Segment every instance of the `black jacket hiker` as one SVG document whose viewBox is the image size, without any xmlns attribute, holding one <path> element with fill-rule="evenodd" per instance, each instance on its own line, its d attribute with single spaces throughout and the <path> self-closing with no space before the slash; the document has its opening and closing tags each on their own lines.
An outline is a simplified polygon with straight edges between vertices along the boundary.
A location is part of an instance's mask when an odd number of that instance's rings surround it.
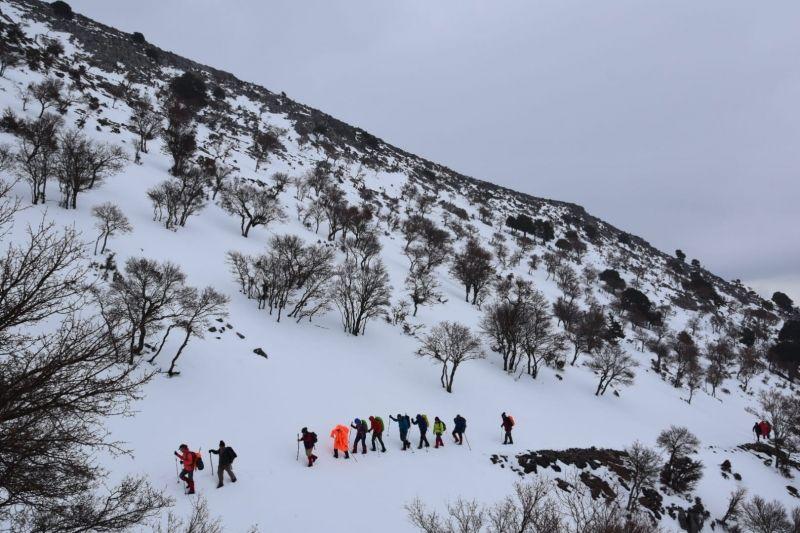
<svg viewBox="0 0 800 533">
<path fill-rule="evenodd" d="M 301 436 L 298 440 L 303 443 L 304 449 L 307 457 L 308 463 L 308 467 L 312 467 L 314 463 L 317 459 L 317 457 L 313 452 L 314 447 L 317 442 L 317 437 L 316 433 L 308 431 L 308 429 L 304 427 L 301 431 Z"/>
<path fill-rule="evenodd" d="M 219 441 L 219 449 L 210 449 L 209 453 L 219 455 L 219 462 L 217 470 L 218 482 L 217 488 L 223 487 L 224 473 L 227 472 L 232 482 L 236 482 L 237 479 L 232 469 L 232 464 L 237 456 L 233 448 L 226 446 L 225 441 Z"/>
<path fill-rule="evenodd" d="M 454 429 L 452 433 L 455 440 L 459 445 L 463 445 L 463 435 L 466 430 L 466 419 L 460 415 L 457 415 L 454 419 Z"/>
<path fill-rule="evenodd" d="M 361 442 L 362 446 L 362 455 L 367 453 L 366 439 L 366 435 L 368 431 L 368 427 L 366 421 L 356 418 L 353 425 L 352 423 L 350 427 L 356 430 L 356 436 L 353 444 L 353 448 L 352 453 L 357 453 L 358 442 Z"/>
<path fill-rule="evenodd" d="M 430 446 L 426 435 L 428 428 L 428 422 L 422 414 L 418 414 L 412 422 L 412 424 L 417 425 L 419 429 L 420 435 L 420 439 L 418 449 L 421 449 L 423 446 L 428 447 Z"/>
<path fill-rule="evenodd" d="M 505 432 L 505 435 L 503 444 L 513 444 L 512 431 L 514 424 L 513 418 L 511 416 L 507 416 L 504 411 L 501 415 L 502 420 L 501 425 Z"/>
</svg>

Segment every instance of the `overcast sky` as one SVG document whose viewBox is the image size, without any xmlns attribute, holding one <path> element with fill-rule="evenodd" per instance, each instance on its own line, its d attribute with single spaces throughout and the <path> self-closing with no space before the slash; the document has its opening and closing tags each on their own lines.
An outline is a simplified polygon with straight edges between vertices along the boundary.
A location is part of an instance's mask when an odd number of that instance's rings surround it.
<svg viewBox="0 0 800 533">
<path fill-rule="evenodd" d="M 142 31 L 152 43 L 260 84 L 364 128 L 387 141 L 462 172 L 536 195 L 579 203 L 595 214 L 669 252 L 679 248 L 725 278 L 742 278 L 766 295 L 781 289 L 800 302 L 800 20 L 800 1 L 780 0 L 764 3 L 747 0 L 581 0 L 392 0 L 68 0 L 76 11 L 127 31 Z"/>
</svg>

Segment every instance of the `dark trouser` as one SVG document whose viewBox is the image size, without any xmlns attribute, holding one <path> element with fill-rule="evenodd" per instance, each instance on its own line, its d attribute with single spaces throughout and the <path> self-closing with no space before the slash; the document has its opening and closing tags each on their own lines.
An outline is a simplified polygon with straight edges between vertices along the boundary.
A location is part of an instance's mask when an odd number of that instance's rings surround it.
<svg viewBox="0 0 800 533">
<path fill-rule="evenodd" d="M 366 434 L 357 434 L 354 442 L 353 447 L 352 453 L 357 453 L 358 442 L 361 442 L 362 446 L 362 454 L 366 454 Z"/>
<path fill-rule="evenodd" d="M 338 449 L 334 449 L 334 458 L 338 458 L 338 454 L 339 450 Z M 349 457 L 349 452 L 345 450 L 344 453 L 345 458 L 348 459 Z"/>
<path fill-rule="evenodd" d="M 425 447 L 429 447 L 429 443 L 427 439 L 426 432 L 420 432 L 420 437 L 419 444 L 418 448 L 422 448 L 424 442 Z"/>
<path fill-rule="evenodd" d="M 308 460 L 308 466 L 311 467 L 316 460 L 317 456 L 313 454 L 313 446 L 309 448 L 305 448 L 305 452 Z"/>
<path fill-rule="evenodd" d="M 463 430 L 455 429 L 452 433 L 454 439 L 459 445 L 463 444 Z"/>
<path fill-rule="evenodd" d="M 435 434 L 435 446 L 433 447 L 437 448 L 441 446 L 443 447 L 444 445 L 442 438 L 442 434 Z"/>
<path fill-rule="evenodd" d="M 408 430 L 404 431 L 400 431 L 400 437 L 403 444 L 403 448 L 401 449 L 405 450 L 412 447 L 411 446 L 410 440 L 409 442 L 407 438 L 408 434 Z"/>
<path fill-rule="evenodd" d="M 371 440 L 371 443 L 372 451 L 376 451 L 376 439 L 380 444 L 383 452 L 385 452 L 386 448 L 383 442 L 382 437 L 382 432 L 373 432 Z"/>
<path fill-rule="evenodd" d="M 505 433 L 505 438 L 503 444 L 513 444 L 513 440 L 511 432 L 511 430 L 506 430 Z"/>
<path fill-rule="evenodd" d="M 184 469 L 182 469 L 179 475 L 179 478 L 184 481 L 187 485 L 189 492 L 193 494 L 194 490 L 193 471 L 189 471 Z"/>
<path fill-rule="evenodd" d="M 236 482 L 236 477 L 232 469 L 232 465 L 230 464 L 222 465 L 224 464 L 219 464 L 217 469 L 218 481 L 218 485 L 222 487 L 223 483 L 224 473 L 227 472 L 232 482 Z"/>
</svg>

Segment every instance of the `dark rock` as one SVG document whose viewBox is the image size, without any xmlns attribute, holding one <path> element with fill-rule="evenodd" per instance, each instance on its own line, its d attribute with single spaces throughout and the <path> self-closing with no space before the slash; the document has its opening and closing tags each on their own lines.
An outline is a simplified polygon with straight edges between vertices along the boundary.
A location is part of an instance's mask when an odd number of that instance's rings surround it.
<svg viewBox="0 0 800 533">
<path fill-rule="evenodd" d="M 264 352 L 262 348 L 259 347 L 255 349 L 254 348 L 253 352 L 258 355 L 268 359 L 268 355 Z"/>
<path fill-rule="evenodd" d="M 217 328 L 213 326 L 211 326 L 208 330 L 209 332 L 213 332 L 212 333 L 217 331 Z"/>
</svg>

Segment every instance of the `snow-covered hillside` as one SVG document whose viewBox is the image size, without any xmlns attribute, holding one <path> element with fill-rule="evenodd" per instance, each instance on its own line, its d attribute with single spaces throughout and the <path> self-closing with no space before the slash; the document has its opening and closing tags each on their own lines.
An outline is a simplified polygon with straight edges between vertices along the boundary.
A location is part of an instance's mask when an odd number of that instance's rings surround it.
<svg viewBox="0 0 800 533">
<path fill-rule="evenodd" d="M 177 363 L 178 376 L 160 374 L 145 387 L 135 417 L 108 420 L 112 436 L 129 444 L 134 457 L 97 457 L 116 481 L 131 473 L 143 473 L 176 499 L 176 513 L 186 515 L 191 501 L 176 478 L 173 452 L 182 441 L 205 452 L 222 439 L 237 450 L 237 483 L 218 489 L 211 469 L 196 473 L 197 491 L 232 532 L 257 524 L 264 531 L 411 531 L 404 506 L 417 498 L 438 509 L 458 497 L 493 503 L 509 494 L 520 475 L 489 460 L 496 454 L 510 456 L 530 450 L 600 447 L 623 450 L 637 440 L 653 448 L 660 432 L 672 424 L 688 427 L 703 443 L 696 457 L 705 464 L 704 476 L 690 495 L 665 494 L 664 506 L 690 507 L 699 496 L 712 521 L 725 515 L 728 494 L 739 486 L 793 508 L 796 500 L 786 486 L 796 484 L 740 445 L 751 441 L 758 390 L 787 384 L 785 379 L 765 370 L 752 379 L 746 393 L 736 378 L 740 359 L 731 354 L 713 397 L 704 373 L 695 390 L 675 385 L 671 351 L 658 373 L 649 346 L 659 334 L 688 330 L 702 353 L 701 368 L 708 368 L 707 347 L 723 337 L 732 339 L 735 354 L 743 328 L 761 338 L 762 357 L 788 314 L 743 287 L 657 251 L 642 240 L 602 222 L 572 204 L 535 198 L 474 180 L 386 145 L 379 139 L 273 93 L 173 55 L 81 17 L 65 21 L 34 0 L 1 0 L 3 26 L 18 24 L 28 39 L 22 47 L 43 50 L 55 40 L 64 46 L 49 64 L 20 61 L 7 67 L 0 81 L 0 111 L 35 120 L 42 106 L 26 96 L 27 87 L 53 77 L 64 80 L 62 112 L 65 128 L 77 128 L 90 139 L 123 147 L 131 161 L 104 182 L 78 195 L 76 209 L 61 208 L 56 179 L 49 184 L 47 201 L 19 212 L 8 242 L 24 238 L 25 224 L 36 225 L 41 218 L 76 227 L 88 244 L 88 258 L 101 264 L 110 256 L 122 276 L 127 259 L 141 257 L 178 264 L 190 286 L 212 287 L 230 298 L 227 315 L 190 342 Z M 391 286 L 391 308 L 410 301 L 406 280 L 410 270 L 403 222 L 419 214 L 446 231 L 453 248 L 434 272 L 441 296 L 420 306 L 416 316 L 375 317 L 358 337 L 344 332 L 337 305 L 299 323 L 285 315 L 279 322 L 244 293 L 232 271 L 228 253 L 265 254 L 272 236 L 289 234 L 334 251 L 336 265 L 346 260 L 341 243 L 327 238 L 332 221 L 313 207 L 321 194 L 306 183 L 317 168 L 343 192 L 346 205 L 369 207 Z M 260 190 L 273 186 L 276 172 L 290 178 L 276 197 L 286 216 L 241 236 L 240 222 L 205 191 L 208 204 L 182 226 L 167 228 L 155 215 L 148 191 L 169 179 L 173 161 L 159 137 L 148 141 L 148 153 L 139 153 L 130 124 L 134 100 L 148 94 L 157 107 L 171 79 L 188 71 L 197 73 L 215 94 L 197 116 L 198 157 L 219 156 L 222 142 L 229 146 L 227 183 L 250 179 Z M 572 291 L 579 310 L 599 309 L 625 329 L 619 345 L 638 362 L 633 385 L 595 395 L 598 377 L 586 364 L 592 355 L 580 349 L 575 366 L 570 341 L 543 364 L 535 380 L 522 369 L 505 373 L 498 345 L 483 332 L 482 319 L 497 299 L 502 278 L 526 280 L 547 299 L 548 306 Z M 330 432 L 334 426 L 376 414 L 386 420 L 398 413 L 437 415 L 451 427 L 456 413 L 467 417 L 469 446 L 455 446 L 447 432 L 444 448 L 403 451 L 394 422 L 385 438 L 389 451 L 333 460 Z M 458 321 L 481 337 L 486 358 L 459 366 L 452 394 L 441 388 L 439 365 L 416 354 L 426 334 L 441 321 Z M 475 304 L 464 300 L 464 285 L 450 273 L 450 264 L 471 238 L 491 252 L 494 274 Z M 107 201 L 118 205 L 133 225 L 132 232 L 111 236 L 105 256 L 90 257 L 97 231 L 91 208 Z M 597 275 L 610 269 L 619 273 L 627 286 L 646 296 L 661 319 L 634 326 L 631 312 Z M 305 426 L 319 434 L 318 461 L 312 469 L 296 459 L 298 430 Z M 505 222 L 522 214 L 550 226 L 554 235 L 529 239 Z M 274 133 L 281 144 L 258 166 L 252 156 L 252 130 Z M 183 339 L 174 332 L 154 364 L 165 371 Z M 505 410 L 515 417 L 514 445 L 503 446 L 499 414 Z M 32 193 L 22 178 L 12 189 L 27 206 Z M 722 476 L 719 465 L 727 458 L 742 480 Z M 18 136 L 8 131 L 0 133 L 0 143 L 16 149 Z M 678 521 L 665 514 L 660 527 L 678 531 Z M 147 346 L 158 346 L 163 330 L 150 333 Z M 21 177 L 14 168 L 2 173 L 6 181 Z M 97 269 L 97 287 L 108 286 Z M 554 333 L 565 329 L 553 318 Z"/>
</svg>

